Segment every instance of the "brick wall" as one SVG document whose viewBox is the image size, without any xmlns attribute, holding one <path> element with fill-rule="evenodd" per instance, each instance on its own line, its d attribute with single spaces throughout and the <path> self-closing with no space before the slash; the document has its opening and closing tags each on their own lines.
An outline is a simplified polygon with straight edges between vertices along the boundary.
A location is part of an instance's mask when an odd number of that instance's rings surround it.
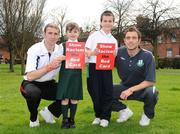
<svg viewBox="0 0 180 134">
<path fill-rule="evenodd" d="M 167 57 L 167 49 L 172 49 L 172 57 L 174 57 L 178 55 L 180 55 L 180 42 L 175 42 L 177 43 L 168 43 L 162 44 L 164 43 L 158 44 L 158 54 L 159 58 L 163 58 Z M 153 46 L 150 44 L 143 44 L 142 42 L 141 48 L 147 49 L 148 50 L 153 51 Z"/>
<path fill-rule="evenodd" d="M 9 59 L 10 59 L 10 57 L 9 53 L 6 49 L 0 48 L 0 54 L 3 55 L 3 59 L 5 60 L 6 58 Z"/>
</svg>

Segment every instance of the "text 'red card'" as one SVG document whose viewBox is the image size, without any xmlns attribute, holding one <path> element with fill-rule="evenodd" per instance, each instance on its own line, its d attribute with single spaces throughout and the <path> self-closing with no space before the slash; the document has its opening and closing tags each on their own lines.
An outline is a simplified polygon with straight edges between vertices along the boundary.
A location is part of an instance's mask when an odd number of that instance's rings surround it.
<svg viewBox="0 0 180 134">
<path fill-rule="evenodd" d="M 96 62 L 96 70 L 112 70 L 114 67 L 114 62 L 115 58 L 114 54 L 115 48 L 115 44 L 113 43 L 99 43 L 97 44 L 97 48 L 99 51 L 98 55 L 97 53 Z"/>
<path fill-rule="evenodd" d="M 83 69 L 85 66 L 85 43 L 83 42 L 66 42 L 66 63 L 65 67 L 69 69 Z"/>
</svg>

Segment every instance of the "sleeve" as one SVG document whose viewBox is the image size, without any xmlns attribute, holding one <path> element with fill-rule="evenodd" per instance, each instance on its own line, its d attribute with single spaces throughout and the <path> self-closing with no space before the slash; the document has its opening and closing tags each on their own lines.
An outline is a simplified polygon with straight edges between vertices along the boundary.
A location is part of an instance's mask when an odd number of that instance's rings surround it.
<svg viewBox="0 0 180 134">
<path fill-rule="evenodd" d="M 89 36 L 86 42 L 85 47 L 91 49 L 92 51 L 93 47 L 93 34 L 89 35 Z"/>
<path fill-rule="evenodd" d="M 118 43 L 116 39 L 115 48 L 117 51 L 118 49 Z"/>
<path fill-rule="evenodd" d="M 27 57 L 26 66 L 25 73 L 26 73 L 36 70 L 37 66 L 37 63 L 40 58 L 35 52 L 36 52 L 34 49 L 30 48 L 27 53 Z"/>
<path fill-rule="evenodd" d="M 62 43 L 59 45 L 59 49 L 60 55 L 63 55 L 65 53 L 64 50 L 63 43 Z"/>
<path fill-rule="evenodd" d="M 146 60 L 147 62 L 145 66 L 145 80 L 148 81 L 155 82 L 156 80 L 156 74 L 155 70 L 156 72 L 155 60 L 152 54 L 149 54 Z"/>
<path fill-rule="evenodd" d="M 117 56 L 118 50 L 118 44 L 116 39 L 115 46 L 115 52 Z"/>
</svg>

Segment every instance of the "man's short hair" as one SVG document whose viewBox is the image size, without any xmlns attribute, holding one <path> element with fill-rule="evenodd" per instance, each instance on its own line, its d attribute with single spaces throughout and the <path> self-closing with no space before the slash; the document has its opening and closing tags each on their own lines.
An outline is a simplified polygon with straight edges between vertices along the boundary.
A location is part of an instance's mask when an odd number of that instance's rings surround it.
<svg viewBox="0 0 180 134">
<path fill-rule="evenodd" d="M 115 19 L 114 15 L 111 11 L 107 10 L 105 11 L 101 14 L 100 22 L 101 21 L 102 23 L 103 17 L 104 16 L 112 16 L 113 17 L 113 21 L 114 23 Z"/>
<path fill-rule="evenodd" d="M 66 32 L 69 31 L 71 32 L 73 29 L 74 31 L 74 29 L 79 31 L 80 33 L 80 29 L 78 24 L 74 22 L 71 22 L 67 24 L 66 27 Z"/>
<path fill-rule="evenodd" d="M 125 37 L 128 31 L 129 32 L 136 32 L 138 36 L 138 39 L 141 39 L 141 35 L 142 36 L 140 31 L 134 26 L 130 27 L 124 32 Z"/>
<path fill-rule="evenodd" d="M 44 33 L 46 33 L 48 27 L 57 29 L 59 34 L 60 32 L 60 30 L 57 24 L 53 23 L 48 23 L 44 28 Z"/>
</svg>

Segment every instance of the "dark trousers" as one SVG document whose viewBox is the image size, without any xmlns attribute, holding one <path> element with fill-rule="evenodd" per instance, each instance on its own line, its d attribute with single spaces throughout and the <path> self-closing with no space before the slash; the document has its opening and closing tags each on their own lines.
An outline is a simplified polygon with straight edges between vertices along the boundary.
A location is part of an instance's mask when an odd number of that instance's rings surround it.
<svg viewBox="0 0 180 134">
<path fill-rule="evenodd" d="M 112 71 L 110 70 L 101 71 L 103 70 L 97 70 L 95 69 L 96 65 L 97 64 L 91 63 L 89 65 L 89 76 L 87 79 L 87 85 L 88 91 L 90 95 L 93 102 L 94 112 L 95 110 L 95 116 L 98 118 L 109 120 L 110 120 L 111 114 L 112 96 L 113 90 Z"/>
<path fill-rule="evenodd" d="M 27 104 L 30 114 L 30 119 L 31 121 L 35 121 L 37 118 L 38 111 L 38 107 L 40 103 L 41 99 L 52 100 L 54 100 L 54 102 L 48 106 L 48 110 L 56 117 L 59 117 L 61 114 L 61 101 L 56 100 L 57 83 L 53 80 L 45 82 L 37 82 L 33 81 L 31 82 L 24 80 L 23 80 L 21 85 L 20 90 L 22 94 L 26 100 Z"/>
<path fill-rule="evenodd" d="M 155 106 L 157 102 L 158 98 L 158 91 L 154 88 L 156 87 L 150 87 L 146 88 L 142 90 L 135 92 L 126 99 L 131 100 L 136 100 L 144 102 L 144 112 L 147 117 L 151 119 L 152 118 L 154 117 L 155 111 Z M 123 85 L 114 85 L 113 88 L 113 96 L 112 111 L 119 111 L 126 108 L 127 106 L 120 101 L 119 102 L 121 92 L 128 89 L 129 88 Z"/>
</svg>

